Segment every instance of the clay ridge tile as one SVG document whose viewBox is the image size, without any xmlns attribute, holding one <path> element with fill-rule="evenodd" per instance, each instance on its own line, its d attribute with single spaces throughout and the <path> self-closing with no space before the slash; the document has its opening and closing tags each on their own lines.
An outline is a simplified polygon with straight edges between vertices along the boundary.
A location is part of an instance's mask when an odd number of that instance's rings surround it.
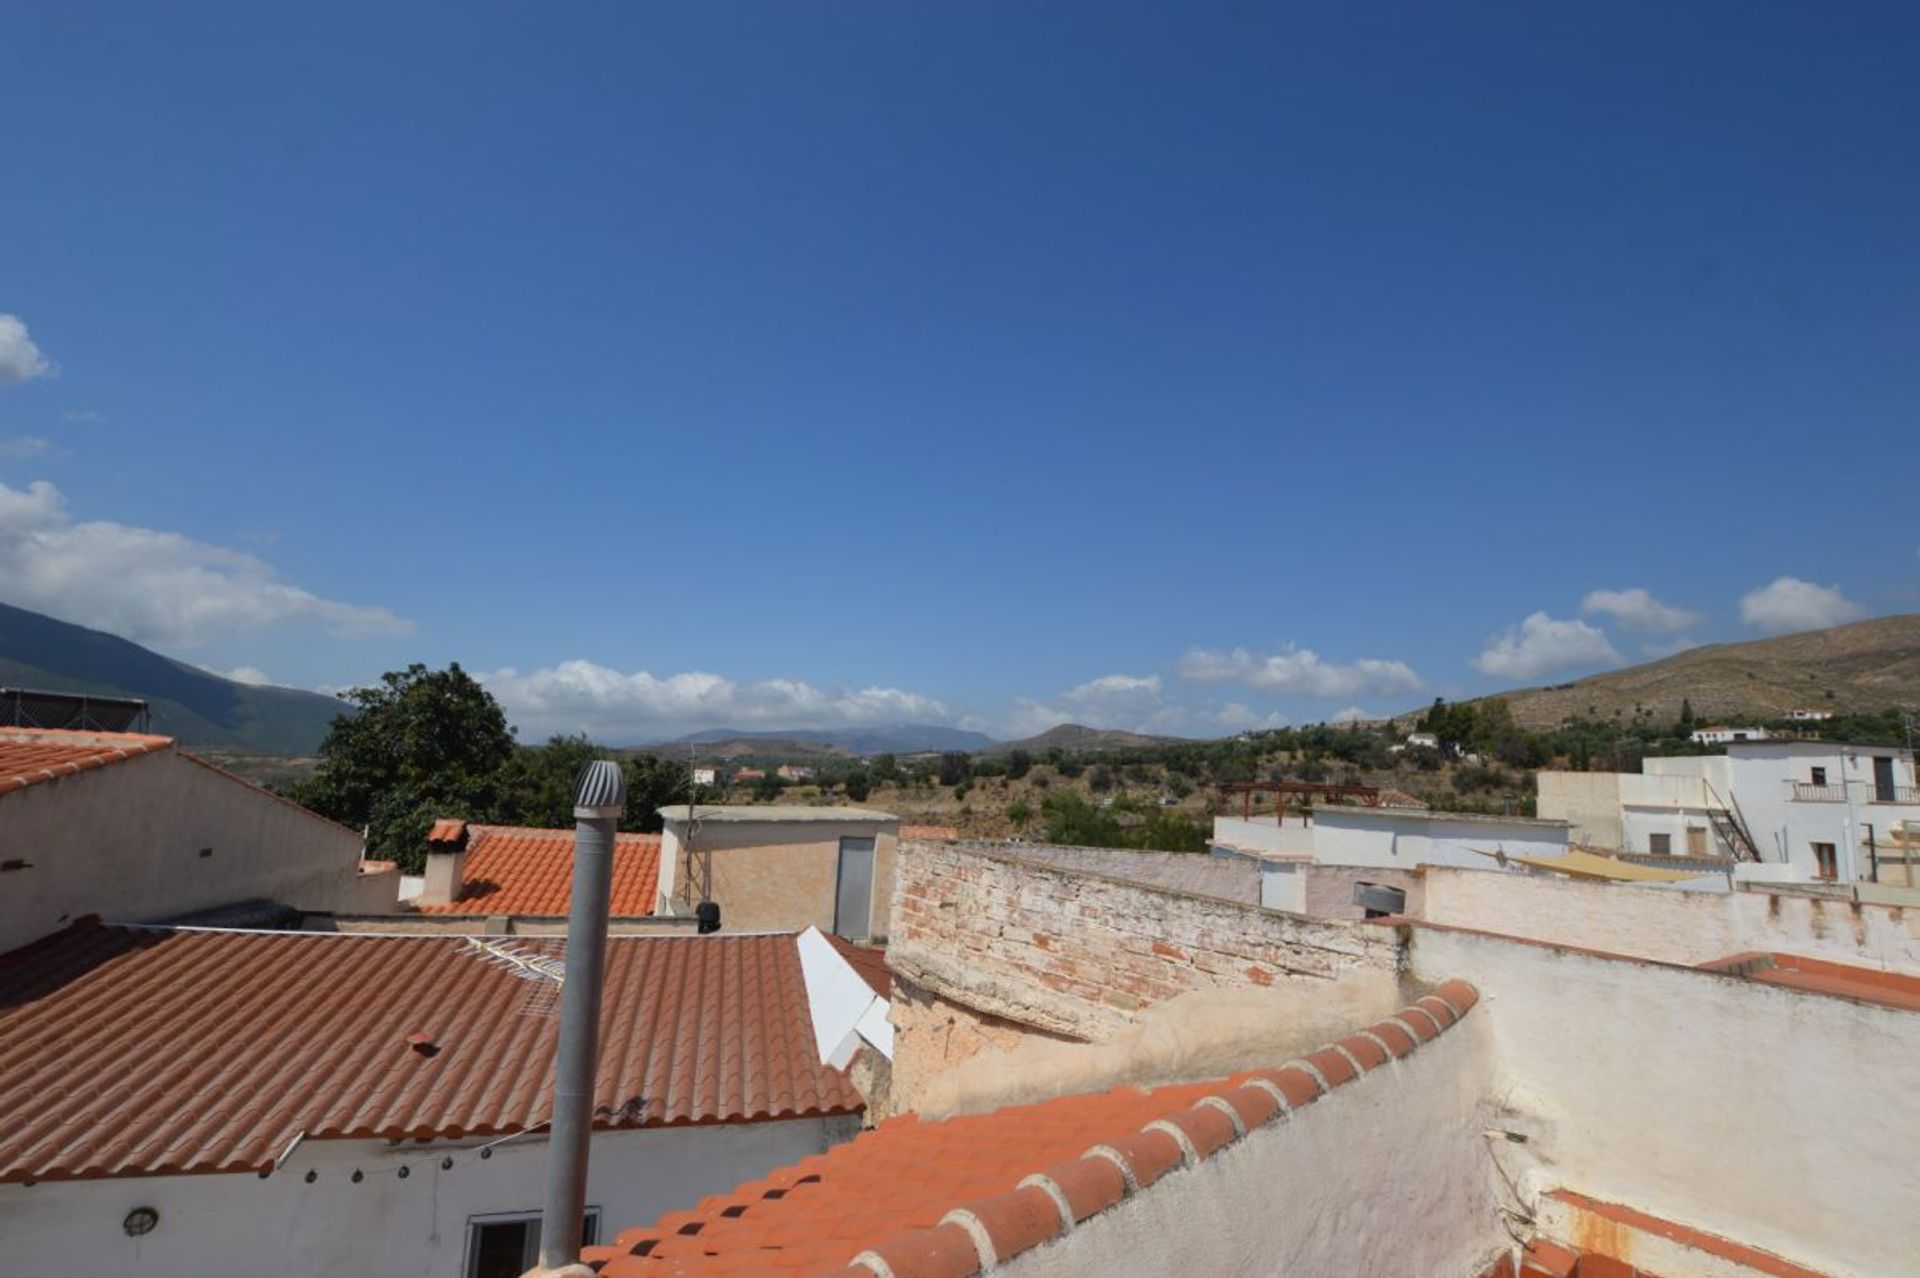
<svg viewBox="0 0 1920 1278">
<path fill-rule="evenodd" d="M 1324 1048 L 1276 1070 L 1250 1071 L 1224 1079 L 1143 1090 L 1127 1087 L 933 1121 L 904 1114 L 827 1151 L 642 1229 L 622 1232 L 602 1269 L 603 1278 L 660 1278 L 745 1272 L 819 1275 L 849 1273 L 867 1278 L 967 1278 L 1060 1235 L 1169 1175 L 1213 1156 L 1261 1127 L 1285 1120 L 1332 1089 L 1385 1068 L 1450 1027 L 1479 997 L 1470 985 L 1455 980 L 1440 987 L 1434 1033 L 1422 1036 L 1399 1023 L 1405 1012 L 1360 1033 L 1366 1050 Z"/>
</svg>

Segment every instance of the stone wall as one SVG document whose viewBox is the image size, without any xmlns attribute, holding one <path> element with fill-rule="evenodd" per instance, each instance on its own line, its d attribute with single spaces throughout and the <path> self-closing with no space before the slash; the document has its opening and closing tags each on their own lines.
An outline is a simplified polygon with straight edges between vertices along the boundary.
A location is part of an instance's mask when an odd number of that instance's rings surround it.
<svg viewBox="0 0 1920 1278">
<path fill-rule="evenodd" d="M 1039 845 L 1013 845 L 1007 849 L 1024 859 L 1067 870 L 1099 874 L 1170 890 L 1255 904 L 1261 899 L 1258 863 L 1243 858 L 1214 856 L 1209 854 Z"/>
<path fill-rule="evenodd" d="M 1301 1006 L 1303 1017 L 1317 1007 L 1347 1010 L 1361 1001 L 1386 1003 L 1396 996 L 1399 940 L 1390 928 L 1297 916 L 1042 863 L 1021 847 L 916 843 L 903 846 L 897 879 L 889 965 L 900 978 L 894 1002 L 896 1100 L 908 1108 L 926 1080 L 983 1049 L 1008 1047 L 1035 1033 L 1078 1041 L 1104 1041 L 1130 1025 L 1143 1009 L 1190 991 L 1259 987 Z M 1335 981 L 1366 990 L 1324 997 Z"/>
</svg>

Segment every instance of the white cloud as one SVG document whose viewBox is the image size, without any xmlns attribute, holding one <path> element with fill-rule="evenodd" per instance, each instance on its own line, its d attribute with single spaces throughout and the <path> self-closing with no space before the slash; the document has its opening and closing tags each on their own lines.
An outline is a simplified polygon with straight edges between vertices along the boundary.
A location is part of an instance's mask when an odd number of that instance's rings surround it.
<svg viewBox="0 0 1920 1278">
<path fill-rule="evenodd" d="M 56 372 L 55 366 L 47 360 L 29 336 L 27 325 L 15 315 L 0 312 L 0 385 L 17 384 L 36 378 L 50 376 Z"/>
<path fill-rule="evenodd" d="M 350 636 L 408 633 L 412 625 L 388 610 L 325 599 L 277 579 L 272 567 L 255 556 L 169 533 L 106 521 L 73 521 L 58 488 L 38 480 L 22 490 L 0 483 L 0 596 L 11 603 L 143 642 L 186 646 L 239 631 L 296 623 Z"/>
<path fill-rule="evenodd" d="M 1376 719 L 1384 717 L 1370 712 L 1358 706 L 1349 706 L 1335 712 L 1327 722 L 1334 724 L 1349 724 Z"/>
<path fill-rule="evenodd" d="M 1590 614 L 1598 613 L 1609 615 L 1627 629 L 1644 632 L 1672 634 L 1685 630 L 1704 619 L 1700 613 L 1659 600 L 1643 587 L 1621 590 L 1595 590 L 1586 595 L 1581 604 L 1581 611 Z"/>
<path fill-rule="evenodd" d="M 220 673 L 229 680 L 251 686 L 270 686 L 272 682 L 271 677 L 255 666 L 241 665 Z"/>
<path fill-rule="evenodd" d="M 42 455 L 50 451 L 53 446 L 47 438 L 35 436 L 14 436 L 12 437 L 0 437 L 0 461 L 18 461 Z"/>
<path fill-rule="evenodd" d="M 1838 585 L 1823 586 L 1789 576 L 1781 576 L 1770 584 L 1749 592 L 1740 600 L 1740 615 L 1744 623 L 1764 632 L 1777 634 L 1830 627 L 1863 618 L 1865 610 L 1844 596 Z"/>
<path fill-rule="evenodd" d="M 1424 683 L 1409 665 L 1397 660 L 1363 659 L 1344 665 L 1325 662 L 1313 650 L 1289 646 L 1278 654 L 1261 657 L 1242 647 L 1221 653 L 1197 649 L 1189 651 L 1180 663 L 1179 672 L 1182 679 L 1199 683 L 1234 683 L 1268 693 L 1335 698 L 1345 698 L 1367 693 L 1388 693 L 1419 690 Z"/>
<path fill-rule="evenodd" d="M 1062 692 L 1045 703 L 1023 698 L 1012 703 L 1011 728 L 1014 737 L 1033 735 L 1063 723 L 1074 722 L 1088 727 L 1137 731 L 1163 730 L 1179 712 L 1168 705 L 1159 675 L 1139 676 L 1115 674 L 1097 678 Z"/>
<path fill-rule="evenodd" d="M 830 692 L 793 678 L 742 682 L 707 672 L 689 672 L 658 677 L 646 671 L 624 672 L 584 660 L 574 660 L 522 674 L 512 667 L 476 676 L 496 697 L 526 737 L 541 737 L 557 732 L 582 732 L 619 741 L 668 736 L 719 726 L 751 730 L 909 723 L 950 723 L 954 717 L 940 701 L 900 689 L 878 687 Z"/>
<path fill-rule="evenodd" d="M 1215 709 L 1211 716 L 1215 726 L 1230 731 L 1273 730 L 1290 727 L 1290 719 L 1277 711 L 1262 715 L 1240 702 L 1226 702 Z"/>
<path fill-rule="evenodd" d="M 1472 663 L 1484 675 L 1513 679 L 1530 679 L 1553 673 L 1599 665 L 1617 665 L 1622 660 L 1601 630 L 1579 619 L 1556 620 L 1543 611 L 1530 614 L 1520 625 L 1495 636 Z"/>
</svg>

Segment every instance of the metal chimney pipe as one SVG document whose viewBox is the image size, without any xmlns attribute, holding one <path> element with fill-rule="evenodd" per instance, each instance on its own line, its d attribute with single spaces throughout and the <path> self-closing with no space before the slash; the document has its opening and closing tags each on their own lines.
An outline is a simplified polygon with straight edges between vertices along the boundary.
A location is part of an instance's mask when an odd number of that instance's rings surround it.
<svg viewBox="0 0 1920 1278">
<path fill-rule="evenodd" d="M 624 778 L 618 763 L 603 759 L 586 765 L 575 786 L 576 839 L 550 1134 L 549 1177 L 542 1221 L 540 1267 L 551 1270 L 579 1263 L 582 1248 L 591 1119 L 597 1067 L 598 1038 L 615 830 L 625 802 Z"/>
</svg>

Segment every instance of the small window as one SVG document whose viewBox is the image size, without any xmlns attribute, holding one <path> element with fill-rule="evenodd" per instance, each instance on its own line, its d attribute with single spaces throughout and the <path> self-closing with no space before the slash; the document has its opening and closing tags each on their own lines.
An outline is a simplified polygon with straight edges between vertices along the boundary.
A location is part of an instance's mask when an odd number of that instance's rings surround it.
<svg viewBox="0 0 1920 1278">
<path fill-rule="evenodd" d="M 469 1218 L 465 1278 L 518 1278 L 538 1264 L 541 1234 L 541 1215 L 537 1212 L 492 1215 Z M 583 1223 L 583 1245 L 597 1243 L 599 1208 L 589 1208 Z"/>
<path fill-rule="evenodd" d="M 1707 835 L 1707 830 L 1703 827 L 1691 827 L 1686 831 L 1687 853 L 1691 856 L 1708 856 Z"/>
<path fill-rule="evenodd" d="M 1827 772 L 1825 767 L 1817 766 L 1811 768 L 1811 785 L 1823 787 L 1827 784 Z"/>
<path fill-rule="evenodd" d="M 1830 842 L 1816 842 L 1811 845 L 1817 866 L 1816 873 L 1818 878 L 1825 880 L 1837 880 L 1837 866 L 1836 845 Z"/>
<path fill-rule="evenodd" d="M 1652 855 L 1671 855 L 1671 835 L 1667 833 L 1655 833 L 1649 835 L 1649 850 Z"/>
</svg>

